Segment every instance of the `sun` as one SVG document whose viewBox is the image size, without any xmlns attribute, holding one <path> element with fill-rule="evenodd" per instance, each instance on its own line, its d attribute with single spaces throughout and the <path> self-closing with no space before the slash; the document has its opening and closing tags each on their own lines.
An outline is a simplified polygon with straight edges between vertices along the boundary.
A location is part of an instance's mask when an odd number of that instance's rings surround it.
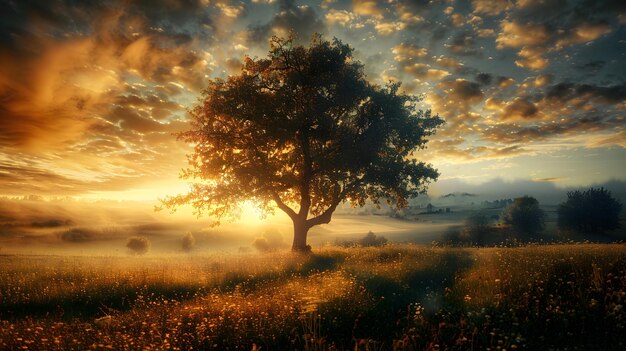
<svg viewBox="0 0 626 351">
<path fill-rule="evenodd" d="M 239 222 L 246 225 L 255 226 L 262 224 L 264 220 L 262 211 L 251 202 L 246 200 L 240 207 L 240 215 Z"/>
</svg>

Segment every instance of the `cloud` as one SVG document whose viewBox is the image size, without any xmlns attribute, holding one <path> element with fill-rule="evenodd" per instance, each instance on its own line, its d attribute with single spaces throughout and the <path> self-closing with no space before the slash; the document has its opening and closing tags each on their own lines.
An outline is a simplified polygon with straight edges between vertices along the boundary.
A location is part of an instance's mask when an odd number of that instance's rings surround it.
<svg viewBox="0 0 626 351">
<path fill-rule="evenodd" d="M 81 116 L 92 114 L 107 106 L 111 99 L 110 89 L 114 89 L 119 83 L 119 77 L 117 73 L 101 69 L 93 63 L 92 58 L 96 50 L 96 45 L 89 39 L 81 39 L 56 45 L 49 43 L 38 43 L 41 54 L 37 57 L 22 57 L 19 52 L 0 54 L 0 77 L 0 109 L 2 116 L 0 120 L 0 144 L 6 147 L 24 147 L 34 150 L 60 147 L 79 138 L 83 132 L 93 122 Z M 76 66 L 76 62 L 81 62 L 83 66 Z"/>
<path fill-rule="evenodd" d="M 501 88 L 506 88 L 512 85 L 515 81 L 514 79 L 510 77 L 498 76 L 496 80 L 497 85 Z"/>
<path fill-rule="evenodd" d="M 355 20 L 356 16 L 351 12 L 344 10 L 329 9 L 325 16 L 326 21 L 331 25 L 338 24 L 342 26 L 348 26 L 351 22 Z"/>
<path fill-rule="evenodd" d="M 426 48 L 418 47 L 412 44 L 402 43 L 393 47 L 392 52 L 394 55 L 394 59 L 398 62 L 414 62 L 418 59 L 422 59 L 428 56 L 428 51 Z"/>
<path fill-rule="evenodd" d="M 280 9 L 268 23 L 262 25 L 250 27 L 250 43 L 266 45 L 268 39 L 273 35 L 285 37 L 292 31 L 296 34 L 299 40 L 305 42 L 309 41 L 314 33 L 326 33 L 327 30 L 324 23 L 318 16 L 311 6 L 305 5 L 295 6 L 294 1 L 288 0 L 279 0 Z"/>
<path fill-rule="evenodd" d="M 462 14 L 458 13 L 452 13 L 450 17 L 452 23 L 455 27 L 459 27 L 463 26 L 466 22 L 464 17 Z"/>
<path fill-rule="evenodd" d="M 574 28 L 569 32 L 557 41 L 556 45 L 559 48 L 570 46 L 572 45 L 586 43 L 592 41 L 602 36 L 611 32 L 612 28 L 606 23 L 600 23 L 594 24 L 586 23 L 582 23 Z"/>
<path fill-rule="evenodd" d="M 197 92 L 203 87 L 210 69 L 189 29 L 194 24 L 204 26 L 215 12 L 198 2 L 172 3 L 165 12 L 161 2 L 150 2 L 137 11 L 137 3 L 123 2 L 109 8 L 95 3 L 68 4 L 60 1 L 38 6 L 25 2 L 16 3 L 8 31 L 0 34 L 0 138 L 3 183 L 0 193 L 78 194 L 92 191 L 121 190 L 149 181 L 151 176 L 166 177 L 171 168 L 162 164 L 180 165 L 175 159 L 183 157 L 184 150 L 169 133 L 183 129 L 184 108 L 181 102 L 191 92 Z M 159 144 L 151 145 L 144 142 L 156 135 L 168 135 Z M 197 38 L 207 38 L 211 30 L 206 29 Z"/>
<path fill-rule="evenodd" d="M 450 41 L 443 45 L 451 52 L 458 55 L 466 56 L 475 55 L 482 55 L 482 50 L 478 47 L 475 39 L 473 33 L 466 31 L 462 31 L 457 33 L 452 37 Z"/>
<path fill-rule="evenodd" d="M 480 73 L 476 75 L 475 80 L 481 85 L 490 85 L 492 81 L 493 77 L 491 74 L 487 73 Z"/>
<path fill-rule="evenodd" d="M 400 31 L 402 31 L 406 26 L 405 22 L 395 21 L 393 22 L 379 22 L 374 25 L 375 29 L 379 35 L 384 36 L 388 36 Z"/>
<path fill-rule="evenodd" d="M 548 87 L 546 94 L 546 98 L 550 100 L 557 100 L 561 102 L 567 102 L 576 99 L 592 100 L 598 102 L 608 104 L 616 104 L 623 103 L 626 99 L 626 84 L 607 86 L 599 86 L 588 84 L 566 83 L 559 83 Z"/>
<path fill-rule="evenodd" d="M 554 77 L 550 74 L 543 74 L 535 77 L 533 83 L 534 86 L 540 88 L 546 86 L 546 85 L 551 83 Z"/>
<path fill-rule="evenodd" d="M 622 148 L 626 148 L 626 131 L 622 130 L 616 133 L 603 133 L 592 137 L 587 140 L 586 146 L 592 148 L 599 148 L 612 147 L 617 146 Z"/>
<path fill-rule="evenodd" d="M 505 105 L 501 118 L 501 119 L 506 120 L 526 120 L 533 119 L 539 117 L 539 111 L 536 105 L 532 102 L 525 98 L 517 97 L 511 102 Z"/>
<path fill-rule="evenodd" d="M 565 177 L 548 177 L 546 178 L 537 178 L 533 179 L 533 181 L 542 182 L 555 182 L 565 180 L 569 178 Z"/>
<path fill-rule="evenodd" d="M 553 1 L 547 2 L 530 0 L 528 1 L 519 1 L 516 7 L 507 13 L 506 17 L 500 22 L 500 31 L 496 40 L 498 49 L 513 48 L 519 48 L 520 60 L 516 61 L 517 66 L 533 70 L 540 70 L 546 68 L 549 63 L 549 59 L 545 57 L 547 54 L 557 52 L 574 45 L 589 43 L 613 31 L 616 13 L 626 13 L 626 5 L 622 2 L 609 0 L 605 1 Z"/>
<path fill-rule="evenodd" d="M 216 5 L 220 10 L 223 16 L 235 18 L 244 15 L 246 11 L 246 8 L 243 3 L 241 3 L 237 5 L 230 5 L 226 3 L 217 3 Z"/>
<path fill-rule="evenodd" d="M 170 133 L 187 129 L 185 112 L 210 78 L 239 73 L 242 55 L 265 56 L 268 38 L 294 30 L 304 44 L 315 31 L 338 37 L 355 48 L 355 57 L 364 63 L 364 71 L 372 82 L 403 81 L 403 91 L 427 96 L 422 105 L 441 115 L 448 122 L 430 142 L 428 152 L 461 160 L 495 159 L 515 155 L 539 153 L 575 145 L 588 148 L 624 146 L 624 117 L 626 93 L 618 71 L 622 39 L 617 31 L 626 16 L 626 2 L 610 0 L 501 1 L 444 2 L 424 0 L 298 2 L 294 0 L 213 1 L 187 0 L 84 2 L 57 0 L 49 2 L 17 1 L 0 5 L 5 16 L 0 23 L 0 148 L 0 160 L 42 181 L 29 189 L 54 191 L 54 183 L 71 185 L 76 192 L 101 189 L 99 182 L 115 184 L 119 188 L 136 185 L 128 179 L 161 177 L 176 174 L 187 147 L 176 142 Z"/>
<path fill-rule="evenodd" d="M 507 0 L 472 0 L 472 7 L 474 12 L 480 14 L 484 14 L 492 16 L 498 15 L 503 12 L 510 9 L 512 7 L 512 3 Z"/>
<path fill-rule="evenodd" d="M 383 19 L 383 13 L 381 9 L 377 6 L 377 2 L 372 0 L 352 0 L 352 7 L 354 12 L 359 15 L 373 17 L 377 19 Z"/>
<path fill-rule="evenodd" d="M 463 67 L 465 65 L 455 58 L 443 56 L 439 56 L 434 59 L 434 63 L 444 68 L 453 69 L 459 69 Z"/>
<path fill-rule="evenodd" d="M 536 47 L 523 47 L 518 54 L 521 58 L 521 59 L 515 61 L 515 64 L 520 67 L 527 68 L 533 70 L 539 70 L 543 69 L 547 67 L 549 63 L 548 59 L 542 56 L 546 53 L 545 49 Z"/>
<path fill-rule="evenodd" d="M 496 40 L 499 48 L 511 47 L 516 48 L 528 46 L 535 46 L 544 45 L 548 43 L 550 36 L 546 26 L 542 24 L 524 23 L 519 23 L 515 21 L 503 20 L 501 23 L 501 31 Z"/>
<path fill-rule="evenodd" d="M 484 96 L 482 92 L 478 83 L 473 82 L 463 79 L 456 79 L 456 80 L 445 82 L 440 83 L 439 86 L 443 89 L 448 92 L 448 96 L 454 100 L 464 103 L 475 103 L 481 100 Z"/>
<path fill-rule="evenodd" d="M 484 38 L 496 36 L 496 33 L 494 29 L 488 28 L 484 28 L 480 29 L 477 29 L 476 32 L 477 33 L 479 37 Z"/>
</svg>

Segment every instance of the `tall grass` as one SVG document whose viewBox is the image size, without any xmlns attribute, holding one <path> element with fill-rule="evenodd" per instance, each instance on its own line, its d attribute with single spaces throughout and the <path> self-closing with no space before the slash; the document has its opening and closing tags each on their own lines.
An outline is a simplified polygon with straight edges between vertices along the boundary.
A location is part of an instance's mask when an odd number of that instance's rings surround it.
<svg viewBox="0 0 626 351">
<path fill-rule="evenodd" d="M 390 245 L 380 248 L 351 248 L 325 247 L 309 257 L 282 252 L 253 255 L 231 255 L 112 258 L 108 257 L 0 256 L 0 349 L 45 349 L 49 350 L 98 349 L 177 349 L 346 350 L 593 349 L 621 349 L 625 348 L 626 251 L 624 246 L 587 244 L 478 249 L 474 248 L 438 248 L 410 245 Z"/>
</svg>

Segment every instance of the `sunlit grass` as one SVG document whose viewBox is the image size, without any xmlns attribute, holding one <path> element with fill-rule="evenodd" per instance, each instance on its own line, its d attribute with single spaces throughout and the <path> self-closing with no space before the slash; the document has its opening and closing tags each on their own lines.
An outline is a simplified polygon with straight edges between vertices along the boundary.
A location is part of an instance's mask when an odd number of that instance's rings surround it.
<svg viewBox="0 0 626 351">
<path fill-rule="evenodd" d="M 390 245 L 380 248 L 348 248 L 326 247 L 307 257 L 284 252 L 262 254 L 150 257 L 96 257 L 0 256 L 0 349 L 45 349 L 49 350 L 96 349 L 219 349 L 342 350 L 367 349 L 371 350 L 502 349 L 620 349 L 624 348 L 626 285 L 626 248 L 622 245 L 541 245 L 511 248 L 442 248 L 411 245 Z"/>
</svg>

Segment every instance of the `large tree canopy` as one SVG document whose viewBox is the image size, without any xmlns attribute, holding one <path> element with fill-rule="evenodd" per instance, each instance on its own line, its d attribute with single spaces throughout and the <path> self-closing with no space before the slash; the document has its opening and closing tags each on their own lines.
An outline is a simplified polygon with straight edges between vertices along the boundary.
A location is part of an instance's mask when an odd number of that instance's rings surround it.
<svg viewBox="0 0 626 351">
<path fill-rule="evenodd" d="M 586 234 L 601 234 L 605 231 L 620 228 L 619 217 L 622 207 L 621 202 L 613 197 L 609 190 L 602 188 L 593 188 L 583 191 L 572 191 L 567 193 L 567 201 L 560 204 L 557 211 L 558 215 L 558 224 L 561 229 L 577 231 Z"/>
<path fill-rule="evenodd" d="M 534 197 L 528 196 L 524 196 L 515 199 L 513 203 L 506 207 L 502 215 L 504 222 L 511 225 L 517 231 L 528 239 L 533 235 L 545 228 L 545 213 L 539 206 L 539 202 Z"/>
<path fill-rule="evenodd" d="M 269 56 L 264 59 L 245 58 L 241 74 L 211 81 L 198 104 L 190 111 L 193 129 L 179 134 L 178 138 L 194 145 L 194 152 L 188 156 L 189 168 L 183 171 L 182 177 L 196 181 L 188 193 L 164 199 L 163 204 L 171 210 L 182 204 L 192 204 L 198 215 L 206 214 L 219 219 L 235 212 L 242 201 L 250 201 L 269 214 L 277 207 L 294 221 L 294 250 L 307 250 L 306 237 L 311 226 L 330 222 L 332 214 L 340 203 L 347 201 L 356 206 L 363 206 L 368 198 L 377 204 L 383 200 L 396 207 L 406 206 L 409 198 L 425 192 L 427 184 L 438 177 L 438 172 L 430 165 L 414 160 L 414 151 L 424 148 L 428 138 L 443 121 L 438 117 L 417 108 L 419 98 L 398 92 L 399 84 L 390 84 L 383 87 L 369 83 L 365 78 L 362 65 L 352 57 L 353 49 L 336 39 L 330 42 L 316 36 L 309 47 L 295 46 L 292 39 L 272 38 Z"/>
</svg>

